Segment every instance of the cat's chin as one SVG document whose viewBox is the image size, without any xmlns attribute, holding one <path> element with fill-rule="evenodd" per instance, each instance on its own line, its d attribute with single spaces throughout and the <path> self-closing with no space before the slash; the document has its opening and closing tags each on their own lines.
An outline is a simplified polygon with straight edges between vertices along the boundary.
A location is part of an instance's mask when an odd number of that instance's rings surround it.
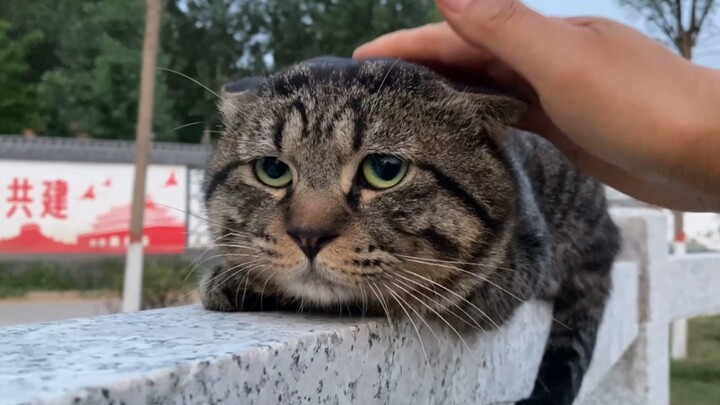
<svg viewBox="0 0 720 405">
<path fill-rule="evenodd" d="M 360 297 L 355 289 L 333 282 L 316 271 L 308 269 L 308 270 L 300 272 L 297 276 L 283 282 L 280 287 L 283 288 L 288 295 L 320 306 L 333 305 L 341 303 L 353 302 L 357 301 Z"/>
</svg>

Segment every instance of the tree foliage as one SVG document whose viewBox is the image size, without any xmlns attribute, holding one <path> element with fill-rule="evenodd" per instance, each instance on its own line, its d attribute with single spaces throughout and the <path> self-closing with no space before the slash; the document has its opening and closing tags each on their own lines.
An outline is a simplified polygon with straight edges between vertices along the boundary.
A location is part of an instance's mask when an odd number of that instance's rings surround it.
<svg viewBox="0 0 720 405">
<path fill-rule="evenodd" d="M 38 31 L 30 33 L 18 40 L 11 40 L 8 35 L 11 27 L 9 22 L 0 20 L 0 86 L 3 95 L 0 99 L 0 134 L 16 133 L 27 127 L 37 124 L 38 112 L 36 86 L 26 80 L 30 68 L 26 61 L 27 54 L 31 48 L 41 40 L 42 36 Z"/>
<path fill-rule="evenodd" d="M 685 58 L 692 59 L 693 50 L 697 44 L 703 29 L 707 27 L 711 17 L 716 10 L 718 3 L 714 0 L 620 0 L 620 4 L 631 8 L 640 14 L 656 29 L 661 33 L 663 38 L 669 41 L 676 50 Z"/>
<path fill-rule="evenodd" d="M 194 142 L 217 130 L 216 92 L 227 81 L 248 75 L 262 75 L 306 58 L 322 55 L 348 56 L 358 44 L 390 31 L 439 20 L 431 0 L 166 0 L 161 33 L 161 50 L 158 61 L 154 130 L 156 139 Z M 144 0 L 109 1 L 95 0 L 35 0 L 26 2 L 0 2 L 0 19 L 12 20 L 15 25 L 2 31 L 0 52 L 16 43 L 12 63 L 0 63 L 0 80 L 11 81 L 2 89 L 16 89 L 11 99 L 24 100 L 6 117 L 0 115 L 0 127 L 13 132 L 30 125 L 50 136 L 70 136 L 85 133 L 93 137 L 116 139 L 132 139 L 135 130 L 144 20 Z"/>
</svg>

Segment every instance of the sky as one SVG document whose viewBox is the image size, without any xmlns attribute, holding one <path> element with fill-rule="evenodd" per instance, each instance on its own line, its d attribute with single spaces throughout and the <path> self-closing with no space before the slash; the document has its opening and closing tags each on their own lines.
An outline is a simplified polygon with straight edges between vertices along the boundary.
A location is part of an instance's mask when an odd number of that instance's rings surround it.
<svg viewBox="0 0 720 405">
<path fill-rule="evenodd" d="M 525 0 L 525 4 L 544 14 L 559 16 L 598 16 L 612 19 L 629 25 L 646 33 L 651 33 L 641 17 L 637 16 L 631 9 L 619 6 L 617 0 Z M 695 62 L 709 67 L 720 68 L 720 32 L 713 36 L 706 35 L 698 45 Z M 717 15 L 713 20 L 719 28 L 720 19 Z"/>
</svg>

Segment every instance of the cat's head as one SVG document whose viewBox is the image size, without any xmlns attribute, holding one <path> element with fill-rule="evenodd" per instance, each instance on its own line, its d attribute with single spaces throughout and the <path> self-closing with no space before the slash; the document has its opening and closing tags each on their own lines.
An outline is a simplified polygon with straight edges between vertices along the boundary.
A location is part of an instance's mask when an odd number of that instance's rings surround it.
<svg viewBox="0 0 720 405">
<path fill-rule="evenodd" d="M 400 61 L 387 59 L 358 61 L 335 58 L 309 60 L 267 77 L 247 79 L 225 86 L 220 107 L 226 129 L 209 166 L 206 179 L 207 207 L 212 235 L 225 263 L 220 270 L 205 276 L 201 291 L 206 308 L 233 310 L 246 293 L 263 294 L 318 307 L 353 304 L 401 308 L 399 300 L 420 311 L 454 305 L 478 285 L 504 257 L 513 224 L 516 190 L 499 142 L 500 134 L 522 111 L 522 103 L 509 97 L 465 92 L 425 68 Z M 463 262 L 481 262 L 486 266 L 467 266 Z"/>
</svg>

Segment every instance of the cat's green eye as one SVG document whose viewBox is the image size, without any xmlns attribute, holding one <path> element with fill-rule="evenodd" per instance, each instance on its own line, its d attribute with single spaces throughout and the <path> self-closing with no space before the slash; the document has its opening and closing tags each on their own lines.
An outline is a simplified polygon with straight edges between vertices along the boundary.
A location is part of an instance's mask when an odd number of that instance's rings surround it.
<svg viewBox="0 0 720 405">
<path fill-rule="evenodd" d="M 260 181 L 268 186 L 276 188 L 281 188 L 287 186 L 292 180 L 292 173 L 288 165 L 275 157 L 265 157 L 256 160 L 254 166 L 254 170 L 257 177 Z"/>
<path fill-rule="evenodd" d="M 386 155 L 369 155 L 363 162 L 362 167 L 362 171 L 364 178 L 369 185 L 377 189 L 386 189 L 394 186 L 400 183 L 405 176 L 408 170 L 408 162 L 394 156 Z"/>
</svg>

